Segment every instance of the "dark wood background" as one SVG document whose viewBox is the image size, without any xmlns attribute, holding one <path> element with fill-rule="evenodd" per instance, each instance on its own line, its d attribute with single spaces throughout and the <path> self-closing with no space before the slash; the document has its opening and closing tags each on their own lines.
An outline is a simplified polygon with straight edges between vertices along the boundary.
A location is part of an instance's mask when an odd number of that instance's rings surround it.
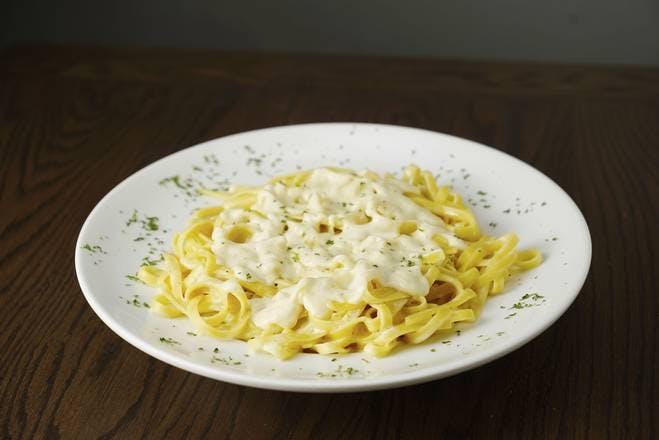
<svg viewBox="0 0 659 440">
<path fill-rule="evenodd" d="M 98 48 L 26 46 L 4 50 L 0 56 L 0 437 L 127 438 L 145 437 L 290 438 L 614 438 L 649 439 L 659 437 L 657 355 L 659 216 L 659 70 L 629 67 L 595 67 L 430 60 L 164 50 L 115 50 Z M 100 198 L 125 177 L 158 158 L 201 141 L 259 127 L 315 121 L 366 121 L 408 125 L 445 132 L 493 145 L 528 162 L 554 179 L 572 196 L 587 218 L 593 239 L 593 259 L 589 277 L 577 301 L 558 322 L 538 338 L 512 354 L 473 371 L 423 385 L 380 392 L 337 395 L 308 395 L 259 390 L 226 384 L 187 373 L 144 355 L 110 331 L 86 304 L 76 279 L 73 260 L 75 240 L 83 221 Z"/>
</svg>

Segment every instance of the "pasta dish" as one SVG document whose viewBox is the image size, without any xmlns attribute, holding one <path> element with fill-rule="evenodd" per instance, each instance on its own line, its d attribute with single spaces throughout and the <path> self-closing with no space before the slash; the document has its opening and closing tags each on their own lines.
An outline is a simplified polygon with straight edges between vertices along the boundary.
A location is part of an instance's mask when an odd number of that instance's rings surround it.
<svg viewBox="0 0 659 440">
<path fill-rule="evenodd" d="M 538 266 L 543 259 L 537 250 L 517 250 L 517 235 L 507 234 L 497 238 L 481 234 L 475 217 L 451 187 L 439 187 L 431 173 L 410 165 L 399 179 L 392 175 L 330 167 L 314 169 L 272 179 L 262 187 L 233 187 L 226 191 L 202 191 L 218 200 L 217 205 L 197 210 L 186 229 L 174 235 L 172 252 L 164 255 L 164 262 L 158 266 L 143 266 L 138 277 L 148 285 L 158 289 L 150 308 L 167 317 L 188 317 L 201 334 L 245 341 L 253 348 L 285 360 L 301 352 L 332 354 L 360 351 L 384 357 L 400 344 L 418 344 L 433 336 L 450 333 L 457 324 L 476 320 L 489 295 L 501 293 L 511 274 Z"/>
</svg>

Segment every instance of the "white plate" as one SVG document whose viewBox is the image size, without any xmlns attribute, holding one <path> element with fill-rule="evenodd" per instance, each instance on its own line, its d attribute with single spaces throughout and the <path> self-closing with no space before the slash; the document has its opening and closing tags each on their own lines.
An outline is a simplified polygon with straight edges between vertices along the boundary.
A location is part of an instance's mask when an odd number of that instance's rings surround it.
<svg viewBox="0 0 659 440">
<path fill-rule="evenodd" d="M 238 134 L 210 141 L 165 157 L 127 178 L 100 201 L 83 224 L 76 247 L 76 270 L 83 293 L 96 314 L 118 335 L 141 350 L 165 362 L 194 373 L 227 382 L 268 389 L 310 392 L 345 392 L 389 388 L 433 380 L 482 365 L 516 349 L 542 332 L 563 314 L 576 297 L 586 277 L 591 259 L 591 242 L 586 222 L 576 205 L 563 190 L 543 174 L 519 160 L 494 149 L 456 137 L 418 129 L 375 124 L 329 123 L 270 128 Z M 411 162 L 436 173 L 440 183 L 453 185 L 470 203 L 485 233 L 501 235 L 512 230 L 518 234 L 521 247 L 538 247 L 546 259 L 541 266 L 510 282 L 504 293 L 490 299 L 476 324 L 463 327 L 459 335 L 402 349 L 381 360 L 360 353 L 338 356 L 303 354 L 283 362 L 264 354 L 250 352 L 245 343 L 192 335 L 193 330 L 185 319 L 170 320 L 155 316 L 142 305 L 154 291 L 125 277 L 136 272 L 144 256 L 154 259 L 169 246 L 172 231 L 182 229 L 193 209 L 213 202 L 198 196 L 186 185 L 214 187 L 228 183 L 263 184 L 271 176 L 319 166 L 334 165 L 397 172 Z M 158 218 L 158 231 L 150 231 L 146 216 Z M 542 297 L 532 296 L 521 302 L 525 294 L 536 293 Z M 139 221 L 129 222 L 136 209 Z"/>
</svg>

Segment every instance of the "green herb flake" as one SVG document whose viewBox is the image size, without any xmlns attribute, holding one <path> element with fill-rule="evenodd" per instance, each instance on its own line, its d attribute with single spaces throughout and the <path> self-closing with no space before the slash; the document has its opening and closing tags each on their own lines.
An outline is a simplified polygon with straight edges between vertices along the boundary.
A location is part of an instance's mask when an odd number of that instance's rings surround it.
<svg viewBox="0 0 659 440">
<path fill-rule="evenodd" d="M 93 254 L 99 253 L 106 254 L 108 253 L 104 251 L 101 246 L 97 245 L 94 245 L 86 244 L 82 246 L 82 249 L 84 249 Z"/>
<path fill-rule="evenodd" d="M 160 337 L 160 342 L 164 344 L 175 345 L 181 345 L 181 343 L 177 341 L 170 337 Z"/>
<path fill-rule="evenodd" d="M 143 257 L 142 260 L 141 266 L 154 266 L 163 261 L 164 261 L 164 257 L 162 255 L 157 259 L 153 259 L 148 256 Z"/>
<path fill-rule="evenodd" d="M 171 182 L 172 183 L 179 188 L 183 189 L 187 188 L 182 184 L 180 180 L 180 176 L 176 175 L 174 176 L 168 177 L 163 179 L 159 181 L 160 186 L 165 186 L 169 183 Z"/>
<path fill-rule="evenodd" d="M 126 221 L 126 226 L 130 226 L 133 224 L 139 222 L 137 210 L 134 209 L 132 214 L 130 218 Z"/>
<path fill-rule="evenodd" d="M 144 222 L 144 226 L 146 230 L 153 231 L 157 231 L 159 228 L 158 221 L 158 217 L 146 217 L 146 221 Z"/>
<path fill-rule="evenodd" d="M 527 293 L 522 296 L 518 302 L 513 304 L 509 309 L 521 309 L 533 307 L 538 306 L 545 302 L 544 296 L 537 293 Z"/>
</svg>

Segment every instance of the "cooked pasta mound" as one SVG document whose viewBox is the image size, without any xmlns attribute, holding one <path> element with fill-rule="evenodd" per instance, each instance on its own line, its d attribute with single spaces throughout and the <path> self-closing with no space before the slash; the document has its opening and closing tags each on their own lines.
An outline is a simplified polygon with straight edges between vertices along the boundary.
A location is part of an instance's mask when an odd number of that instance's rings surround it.
<svg viewBox="0 0 659 440">
<path fill-rule="evenodd" d="M 172 253 L 164 255 L 163 265 L 141 267 L 138 278 L 159 290 L 152 302 L 152 310 L 167 317 L 188 317 L 201 334 L 245 341 L 253 348 L 284 359 L 302 352 L 333 354 L 361 351 L 385 357 L 399 344 L 419 344 L 434 335 L 449 334 L 458 323 L 475 321 L 489 295 L 500 293 L 512 274 L 538 266 L 543 259 L 537 250 L 517 250 L 517 235 L 510 233 L 497 238 L 481 234 L 475 217 L 451 187 L 439 187 L 431 173 L 410 165 L 400 180 L 393 175 L 337 168 L 319 168 L 276 178 L 260 187 L 233 187 L 227 192 L 202 191 L 218 200 L 217 205 L 197 210 L 186 229 L 174 235 Z"/>
</svg>

